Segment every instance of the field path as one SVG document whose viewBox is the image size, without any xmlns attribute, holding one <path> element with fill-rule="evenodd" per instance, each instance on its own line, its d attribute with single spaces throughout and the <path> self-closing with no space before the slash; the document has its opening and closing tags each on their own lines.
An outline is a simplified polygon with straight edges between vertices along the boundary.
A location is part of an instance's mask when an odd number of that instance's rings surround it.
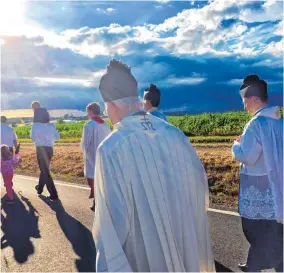
<svg viewBox="0 0 284 273">
<path fill-rule="evenodd" d="M 1 222 L 2 222 L 1 231 L 1 270 L 8 272 L 16 271 L 19 272 L 65 272 L 82 271 L 86 272 L 94 270 L 95 254 L 94 244 L 91 233 L 93 221 L 93 213 L 89 208 L 90 204 L 88 188 L 84 186 L 56 181 L 61 201 L 54 206 L 44 198 L 39 198 L 35 192 L 36 179 L 31 177 L 17 176 L 14 180 L 16 194 L 18 198 L 16 202 L 13 206 L 8 206 L 4 204 L 2 199 Z M 247 246 L 246 241 L 241 231 L 240 218 L 236 216 L 212 211 L 208 213 L 214 252 L 216 261 L 217 271 L 227 272 L 232 270 L 237 271 L 237 263 L 245 259 L 247 252 Z M 2 197 L 5 191 L 1 182 Z"/>
</svg>

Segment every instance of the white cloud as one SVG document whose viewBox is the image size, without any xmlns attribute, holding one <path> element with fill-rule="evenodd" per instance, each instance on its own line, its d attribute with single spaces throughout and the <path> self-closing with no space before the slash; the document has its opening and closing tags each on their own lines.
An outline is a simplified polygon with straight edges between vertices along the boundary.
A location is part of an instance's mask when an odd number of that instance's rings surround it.
<svg viewBox="0 0 284 273">
<path fill-rule="evenodd" d="M 272 26 L 267 24 L 255 27 L 248 28 L 245 23 L 239 22 L 233 24 L 227 28 L 223 28 L 221 22 L 226 19 L 237 19 L 239 13 L 238 8 L 242 12 L 244 7 L 250 3 L 245 1 L 233 1 L 215 0 L 206 5 L 201 8 L 193 8 L 185 10 L 157 25 L 151 24 L 147 24 L 140 26 L 122 26 L 117 24 L 96 28 L 85 27 L 80 29 L 71 29 L 58 33 L 48 30 L 33 29 L 35 35 L 43 34 L 44 41 L 37 44 L 62 49 L 68 49 L 79 54 L 92 58 L 99 55 L 108 56 L 136 54 L 143 47 L 143 53 L 155 56 L 159 54 L 170 54 L 178 56 L 201 55 L 230 56 L 228 55 L 254 56 L 263 53 L 268 53 L 277 56 L 281 56 L 281 44 L 274 42 L 267 43 L 273 34 L 279 35 L 282 24 Z M 273 0 L 263 4 L 263 10 L 270 13 L 279 4 Z M 96 8 L 97 12 L 101 12 L 110 14 L 116 11 L 112 8 Z M 250 10 L 251 13 L 258 13 L 260 11 Z M 231 8 L 235 8 L 229 12 L 226 10 Z"/>
<path fill-rule="evenodd" d="M 243 79 L 231 79 L 233 80 L 228 80 L 230 81 L 226 82 L 226 84 L 231 85 L 242 85 L 243 81 Z"/>
<path fill-rule="evenodd" d="M 113 8 L 108 8 L 104 9 L 100 8 L 98 8 L 95 10 L 99 13 L 106 14 L 111 14 L 115 12 L 115 9 Z"/>
<path fill-rule="evenodd" d="M 32 79 L 36 85 L 41 86 L 47 86 L 55 84 L 61 84 L 65 85 L 70 84 L 70 85 L 79 86 L 90 87 L 92 83 L 91 80 L 80 79 L 66 78 L 52 78 L 34 77 L 36 78 L 32 78 Z"/>
<path fill-rule="evenodd" d="M 278 55 L 283 56 L 283 52 L 284 38 L 282 38 L 282 40 L 278 42 L 272 42 L 266 46 L 266 49 L 265 47 L 264 53 L 269 53 L 273 55 L 280 56 Z"/>
<path fill-rule="evenodd" d="M 169 76 L 167 79 L 159 81 L 158 84 L 158 85 L 162 86 L 166 86 L 183 85 L 197 85 L 207 80 L 205 79 L 207 78 L 199 77 L 181 77 Z"/>
<path fill-rule="evenodd" d="M 282 1 L 272 0 L 268 0 L 263 3 L 262 8 L 263 9 L 259 10 L 245 9 L 240 12 L 240 14 L 239 18 L 244 21 L 249 23 L 258 22 L 275 21 L 283 19 L 283 3 Z"/>
<path fill-rule="evenodd" d="M 283 30 L 284 28 L 283 19 L 277 26 L 274 32 L 274 34 L 279 36 L 283 36 Z"/>
<path fill-rule="evenodd" d="M 281 58 L 273 59 L 269 59 L 267 58 L 262 61 L 257 62 L 252 64 L 251 66 L 254 67 L 258 67 L 265 66 L 273 68 L 283 67 L 283 60 Z"/>
</svg>

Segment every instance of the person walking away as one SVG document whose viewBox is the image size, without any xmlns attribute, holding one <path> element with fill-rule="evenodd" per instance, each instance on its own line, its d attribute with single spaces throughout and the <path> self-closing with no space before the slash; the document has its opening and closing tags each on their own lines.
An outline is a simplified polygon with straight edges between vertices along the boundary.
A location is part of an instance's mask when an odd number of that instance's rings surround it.
<svg viewBox="0 0 284 273">
<path fill-rule="evenodd" d="M 60 138 L 59 134 L 54 124 L 47 122 L 49 114 L 46 109 L 46 113 L 41 115 L 40 117 L 34 117 L 42 122 L 36 122 L 32 125 L 31 134 L 31 140 L 35 143 L 36 147 L 36 151 L 38 164 L 40 169 L 40 173 L 39 182 L 36 188 L 38 195 L 42 194 L 45 184 L 50 195 L 49 198 L 53 201 L 58 200 L 58 194 L 54 182 L 50 173 L 50 163 L 52 159 L 53 155 L 53 148 L 55 141 Z"/>
<path fill-rule="evenodd" d="M 98 147 L 97 151 L 95 175 L 95 192 L 96 206 L 93 231 L 97 251 L 96 266 L 96 271 L 123 272 L 164 272 L 173 271 L 184 272 L 215 271 L 206 208 L 208 204 L 208 183 L 203 166 L 196 152 L 184 134 L 177 128 L 141 110 L 143 106 L 138 96 L 137 82 L 131 73 L 130 67 L 116 60 L 112 60 L 108 66 L 106 74 L 101 77 L 99 88 L 106 106 L 107 115 L 114 126 L 112 134 Z"/>
<path fill-rule="evenodd" d="M 81 142 L 81 146 L 83 154 L 84 164 L 84 174 L 90 187 L 90 194 L 89 198 L 94 198 L 94 180 L 95 170 L 96 154 L 97 148 L 100 144 L 111 132 L 111 131 L 108 125 L 100 116 L 100 107 L 98 103 L 94 102 L 85 107 L 88 115 L 89 121 L 84 125 L 83 132 Z M 94 207 L 91 208 L 94 209 Z"/>
<path fill-rule="evenodd" d="M 245 108 L 252 118 L 245 127 L 242 135 L 235 142 L 232 148 L 233 156 L 241 163 L 240 180 L 239 205 L 239 211 L 242 221 L 243 232 L 250 245 L 246 264 L 238 264 L 243 271 L 258 272 L 264 269 L 274 268 L 278 272 L 283 272 L 283 119 L 279 117 L 279 107 L 269 107 L 268 100 L 267 83 L 256 75 L 249 75 L 244 81 L 240 91 L 243 102 Z"/>
<path fill-rule="evenodd" d="M 37 101 L 33 101 L 31 105 L 32 109 L 33 109 L 34 113 L 33 123 L 38 122 L 43 122 L 45 123 L 50 122 L 50 116 L 46 108 L 41 107 L 40 103 Z"/>
<path fill-rule="evenodd" d="M 168 120 L 166 116 L 161 112 L 158 109 L 158 107 L 160 103 L 161 93 L 159 89 L 157 89 L 156 85 L 152 84 L 150 84 L 149 88 L 147 88 L 144 92 L 144 107 L 145 111 L 167 122 L 168 122 Z"/>
<path fill-rule="evenodd" d="M 20 156 L 19 153 L 19 144 L 17 149 L 16 150 L 14 157 L 13 154 L 10 150 L 10 147 L 6 145 L 1 145 L 1 172 L 6 190 L 7 196 L 7 204 L 11 205 L 14 203 L 14 199 L 13 182 L 14 170 L 21 162 Z"/>
<path fill-rule="evenodd" d="M 13 154 L 14 150 L 13 148 L 17 149 L 16 148 L 18 144 L 17 141 L 17 136 L 13 128 L 12 128 L 5 123 L 7 123 L 7 119 L 5 116 L 1 116 L 1 145 L 6 145 L 8 146 L 11 153 Z"/>
</svg>

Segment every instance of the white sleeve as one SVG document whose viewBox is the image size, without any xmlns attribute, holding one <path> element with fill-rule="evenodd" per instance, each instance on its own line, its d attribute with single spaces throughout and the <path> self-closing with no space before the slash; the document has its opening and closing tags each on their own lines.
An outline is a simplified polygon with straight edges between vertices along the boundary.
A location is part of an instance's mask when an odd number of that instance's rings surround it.
<svg viewBox="0 0 284 273">
<path fill-rule="evenodd" d="M 33 142 L 35 142 L 36 138 L 35 125 L 36 124 L 33 124 L 31 129 L 30 136 Z"/>
<path fill-rule="evenodd" d="M 16 133 L 13 129 L 13 141 L 16 141 L 18 138 Z"/>
<path fill-rule="evenodd" d="M 83 152 L 86 152 L 91 142 L 91 134 L 89 126 L 88 127 L 86 123 L 83 129 L 82 137 L 81 142 L 81 147 Z"/>
<path fill-rule="evenodd" d="M 214 260 L 211 243 L 210 232 L 208 223 L 208 219 L 205 207 L 209 205 L 209 190 L 207 178 L 203 165 L 198 155 L 195 150 L 190 143 L 186 137 L 184 140 L 184 157 L 185 161 L 184 163 L 187 170 L 188 176 L 188 183 L 186 188 L 190 199 L 193 210 L 194 215 L 190 215 L 193 219 L 195 227 L 198 244 L 198 250 L 200 266 L 200 272 L 215 272 L 215 267 Z"/>
<path fill-rule="evenodd" d="M 55 140 L 56 140 L 60 139 L 60 135 L 58 131 L 55 126 L 54 124 L 54 137 L 53 135 L 54 139 Z"/>
<path fill-rule="evenodd" d="M 93 230 L 96 244 L 97 253 L 97 257 L 96 261 L 97 265 L 97 271 L 110 271 L 108 272 L 122 271 L 126 272 L 131 271 L 131 269 L 122 247 L 126 240 L 130 227 L 130 218 L 127 207 L 120 185 L 122 177 L 119 163 L 114 161 L 112 157 L 107 155 L 98 148 L 96 157 L 95 184 L 95 198 L 96 202 L 94 226 Z"/>
<path fill-rule="evenodd" d="M 252 128 L 253 124 L 252 122 L 245 130 L 242 136 L 241 142 L 234 142 L 234 144 L 232 148 L 232 151 L 234 158 L 240 162 L 245 164 L 249 166 L 253 166 L 259 158 L 261 154 L 262 150 L 262 146 L 259 143 L 256 138 L 256 134 Z"/>
</svg>

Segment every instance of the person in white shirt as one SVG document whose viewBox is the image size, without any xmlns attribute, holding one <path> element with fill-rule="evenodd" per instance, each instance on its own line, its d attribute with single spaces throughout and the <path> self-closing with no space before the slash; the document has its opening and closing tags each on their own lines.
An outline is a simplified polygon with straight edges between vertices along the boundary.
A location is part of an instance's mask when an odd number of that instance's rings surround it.
<svg viewBox="0 0 284 273">
<path fill-rule="evenodd" d="M 17 141 L 17 136 L 13 128 L 12 128 L 6 124 L 7 120 L 8 119 L 4 116 L 1 116 L 1 145 L 6 145 L 8 146 L 11 153 L 13 153 L 13 148 L 17 149 L 16 148 L 18 144 Z"/>
<path fill-rule="evenodd" d="M 249 75 L 245 80 L 240 92 L 245 108 L 252 117 L 252 118 L 245 127 L 243 134 L 235 142 L 232 149 L 235 159 L 241 162 L 241 168 L 239 194 L 239 212 L 242 218 L 242 225 L 244 234 L 250 245 L 246 264 L 238 264 L 243 271 L 254 272 L 259 272 L 264 269 L 274 268 L 278 272 L 283 272 L 283 162 L 283 119 L 279 117 L 279 107 L 269 107 L 268 102 L 267 83 L 256 75 Z"/>
<path fill-rule="evenodd" d="M 95 198 L 96 202 L 93 232 L 97 250 L 96 265 L 96 271 L 121 272 L 167 272 L 171 271 L 184 272 L 197 272 L 201 271 L 210 272 L 215 270 L 208 224 L 206 208 L 208 204 L 208 183 L 203 166 L 196 152 L 185 135 L 177 128 L 142 110 L 142 103 L 138 97 L 137 82 L 128 66 L 116 60 L 112 60 L 108 66 L 106 74 L 101 77 L 99 88 L 105 103 L 108 116 L 114 126 L 113 133 L 97 148 L 95 176 Z"/>
<path fill-rule="evenodd" d="M 100 116 L 100 106 L 97 102 L 93 102 L 86 107 L 87 112 L 90 120 L 84 125 L 82 137 L 81 142 L 81 148 L 83 152 L 84 166 L 84 174 L 87 180 L 91 190 L 89 198 L 94 198 L 94 179 L 95 171 L 96 153 L 97 149 L 100 144 L 111 132 L 111 131 L 108 125 Z M 94 205 L 93 207 L 90 209 L 94 209 Z"/>
<path fill-rule="evenodd" d="M 50 173 L 50 163 L 52 159 L 53 155 L 53 148 L 55 141 L 60 138 L 58 131 L 56 129 L 55 125 L 49 122 L 45 122 L 47 120 L 44 114 L 42 118 L 44 122 L 35 122 L 32 126 L 31 133 L 31 140 L 35 143 L 36 147 L 37 159 L 40 170 L 39 182 L 36 188 L 38 195 L 42 194 L 45 184 L 50 195 L 49 198 L 53 201 L 58 199 L 58 194 L 53 180 Z M 36 117 L 38 121 L 40 119 Z"/>
</svg>

